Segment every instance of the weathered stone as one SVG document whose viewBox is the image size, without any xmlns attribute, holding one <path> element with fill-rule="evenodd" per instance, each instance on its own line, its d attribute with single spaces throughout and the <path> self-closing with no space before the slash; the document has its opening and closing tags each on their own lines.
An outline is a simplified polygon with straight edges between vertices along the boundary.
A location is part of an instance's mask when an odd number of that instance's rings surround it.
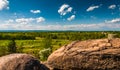
<svg viewBox="0 0 120 70">
<path fill-rule="evenodd" d="M 46 66 L 40 63 L 39 60 L 38 60 L 34 57 L 30 55 L 26 54 L 11 54 L 9 55 L 5 55 L 7 56 L 0 57 L 0 70 L 49 70 Z"/>
<path fill-rule="evenodd" d="M 108 39 L 101 39 L 93 40 L 81 41 L 77 41 L 62 47 L 54 52 L 48 57 L 47 64 L 50 66 L 54 69 L 71 70 L 114 70 L 112 69 L 116 70 L 120 70 L 120 39 L 118 38 L 114 38 L 110 40 Z"/>
</svg>

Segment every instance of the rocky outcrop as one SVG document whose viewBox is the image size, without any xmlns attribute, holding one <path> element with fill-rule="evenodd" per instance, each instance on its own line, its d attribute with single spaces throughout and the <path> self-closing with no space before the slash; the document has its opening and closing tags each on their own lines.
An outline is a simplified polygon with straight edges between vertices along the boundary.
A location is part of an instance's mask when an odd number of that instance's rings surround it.
<svg viewBox="0 0 120 70">
<path fill-rule="evenodd" d="M 39 60 L 38 60 L 34 57 L 30 55 L 26 54 L 11 54 L 9 55 L 5 55 L 7 56 L 0 57 L 0 70 L 49 70 L 46 66 L 40 63 Z"/>
<path fill-rule="evenodd" d="M 110 39 L 112 40 L 106 39 L 101 39 L 93 40 L 81 41 L 77 41 L 73 42 L 70 44 L 64 46 L 54 52 L 48 57 L 47 64 L 54 69 L 67 70 L 95 70 L 120 70 L 120 39 L 118 38 L 114 38 L 116 39 Z"/>
</svg>

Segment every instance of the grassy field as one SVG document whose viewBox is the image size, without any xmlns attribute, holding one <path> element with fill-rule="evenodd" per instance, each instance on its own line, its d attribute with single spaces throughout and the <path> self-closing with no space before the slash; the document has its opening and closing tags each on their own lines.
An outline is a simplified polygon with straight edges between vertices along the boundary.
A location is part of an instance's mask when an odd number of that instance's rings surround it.
<svg viewBox="0 0 120 70">
<path fill-rule="evenodd" d="M 23 52 L 28 52 L 37 50 L 41 50 L 45 47 L 42 47 L 41 43 L 42 45 L 42 39 L 40 40 L 16 40 L 16 43 L 17 47 L 21 47 L 22 45 L 23 49 Z M 53 39 L 52 42 L 53 51 L 57 49 L 66 44 L 70 43 L 72 41 L 67 40 Z"/>
<path fill-rule="evenodd" d="M 38 40 L 15 40 L 17 49 L 18 49 L 18 52 L 22 53 L 20 52 L 24 53 L 31 54 L 37 57 L 38 59 L 39 57 L 38 53 L 39 55 L 39 51 L 43 50 L 44 48 L 42 45 L 43 38 L 42 40 L 42 38 Z M 53 46 L 52 51 L 54 51 L 61 47 L 62 46 L 67 44 L 71 42 L 70 40 L 56 39 L 52 39 L 51 44 L 52 48 Z M 0 40 L 0 47 L 3 49 L 2 47 L 7 47 L 10 41 L 11 40 Z M 3 52 L 2 50 L 1 52 Z"/>
<path fill-rule="evenodd" d="M 110 31 L 102 32 L 104 31 L 100 32 L 101 31 L 95 32 L 96 31 L 90 32 L 85 31 L 87 32 L 74 32 L 70 31 L 72 32 L 66 31 L 68 32 L 0 32 L 0 56 L 2 56 L 13 53 L 24 53 L 31 54 L 38 58 L 39 60 L 40 58 L 41 53 L 44 57 L 45 54 L 45 60 L 47 56 L 48 58 L 48 53 L 49 55 L 53 52 L 62 46 L 63 46 L 73 41 L 77 40 L 81 40 L 96 39 L 108 38 L 108 35 L 113 34 L 115 34 L 115 37 L 120 38 L 120 32 L 118 31 L 114 32 L 116 31 Z M 14 49 L 15 46 L 15 51 Z"/>
</svg>

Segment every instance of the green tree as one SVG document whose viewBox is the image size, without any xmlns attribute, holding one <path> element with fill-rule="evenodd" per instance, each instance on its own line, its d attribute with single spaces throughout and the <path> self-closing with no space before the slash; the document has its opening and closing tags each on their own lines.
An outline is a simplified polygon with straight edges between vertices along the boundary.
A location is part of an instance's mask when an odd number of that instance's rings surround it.
<svg viewBox="0 0 120 70">
<path fill-rule="evenodd" d="M 45 61 L 43 60 L 47 60 L 48 56 L 52 53 L 52 41 L 51 37 L 49 37 L 45 38 L 42 42 L 42 47 L 45 49 L 41 50 L 40 50 L 39 54 L 40 56 L 40 60 Z"/>
<path fill-rule="evenodd" d="M 52 48 L 52 41 L 51 37 L 45 37 L 47 38 L 43 39 L 42 43 L 42 47 L 46 49 L 49 48 L 53 49 Z"/>
<path fill-rule="evenodd" d="M 17 50 L 15 40 L 10 40 L 9 44 L 8 45 L 8 52 L 11 53 L 16 53 L 16 48 Z"/>
<path fill-rule="evenodd" d="M 39 55 L 41 61 L 43 61 L 47 60 L 48 57 L 51 53 L 51 49 L 49 48 L 45 49 L 44 49 L 39 52 L 40 57 Z"/>
</svg>

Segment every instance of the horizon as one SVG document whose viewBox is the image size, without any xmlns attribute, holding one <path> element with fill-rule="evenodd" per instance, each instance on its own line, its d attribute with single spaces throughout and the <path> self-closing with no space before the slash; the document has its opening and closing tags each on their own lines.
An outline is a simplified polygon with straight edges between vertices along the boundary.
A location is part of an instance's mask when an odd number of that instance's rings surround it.
<svg viewBox="0 0 120 70">
<path fill-rule="evenodd" d="M 0 30 L 0 32 L 118 32 L 120 30 L 103 30 L 105 31 L 101 30 L 93 30 L 95 31 L 91 30 L 80 30 L 82 31 L 78 30 Z"/>
<path fill-rule="evenodd" d="M 22 31 L 30 30 L 34 31 L 35 30 L 39 30 L 58 31 L 120 31 L 120 0 L 91 0 L 86 0 L 88 1 L 83 0 L 79 1 L 80 0 L 50 0 L 52 1 L 46 0 L 0 0 L 0 31 L 5 30 L 24 30 Z"/>
</svg>

